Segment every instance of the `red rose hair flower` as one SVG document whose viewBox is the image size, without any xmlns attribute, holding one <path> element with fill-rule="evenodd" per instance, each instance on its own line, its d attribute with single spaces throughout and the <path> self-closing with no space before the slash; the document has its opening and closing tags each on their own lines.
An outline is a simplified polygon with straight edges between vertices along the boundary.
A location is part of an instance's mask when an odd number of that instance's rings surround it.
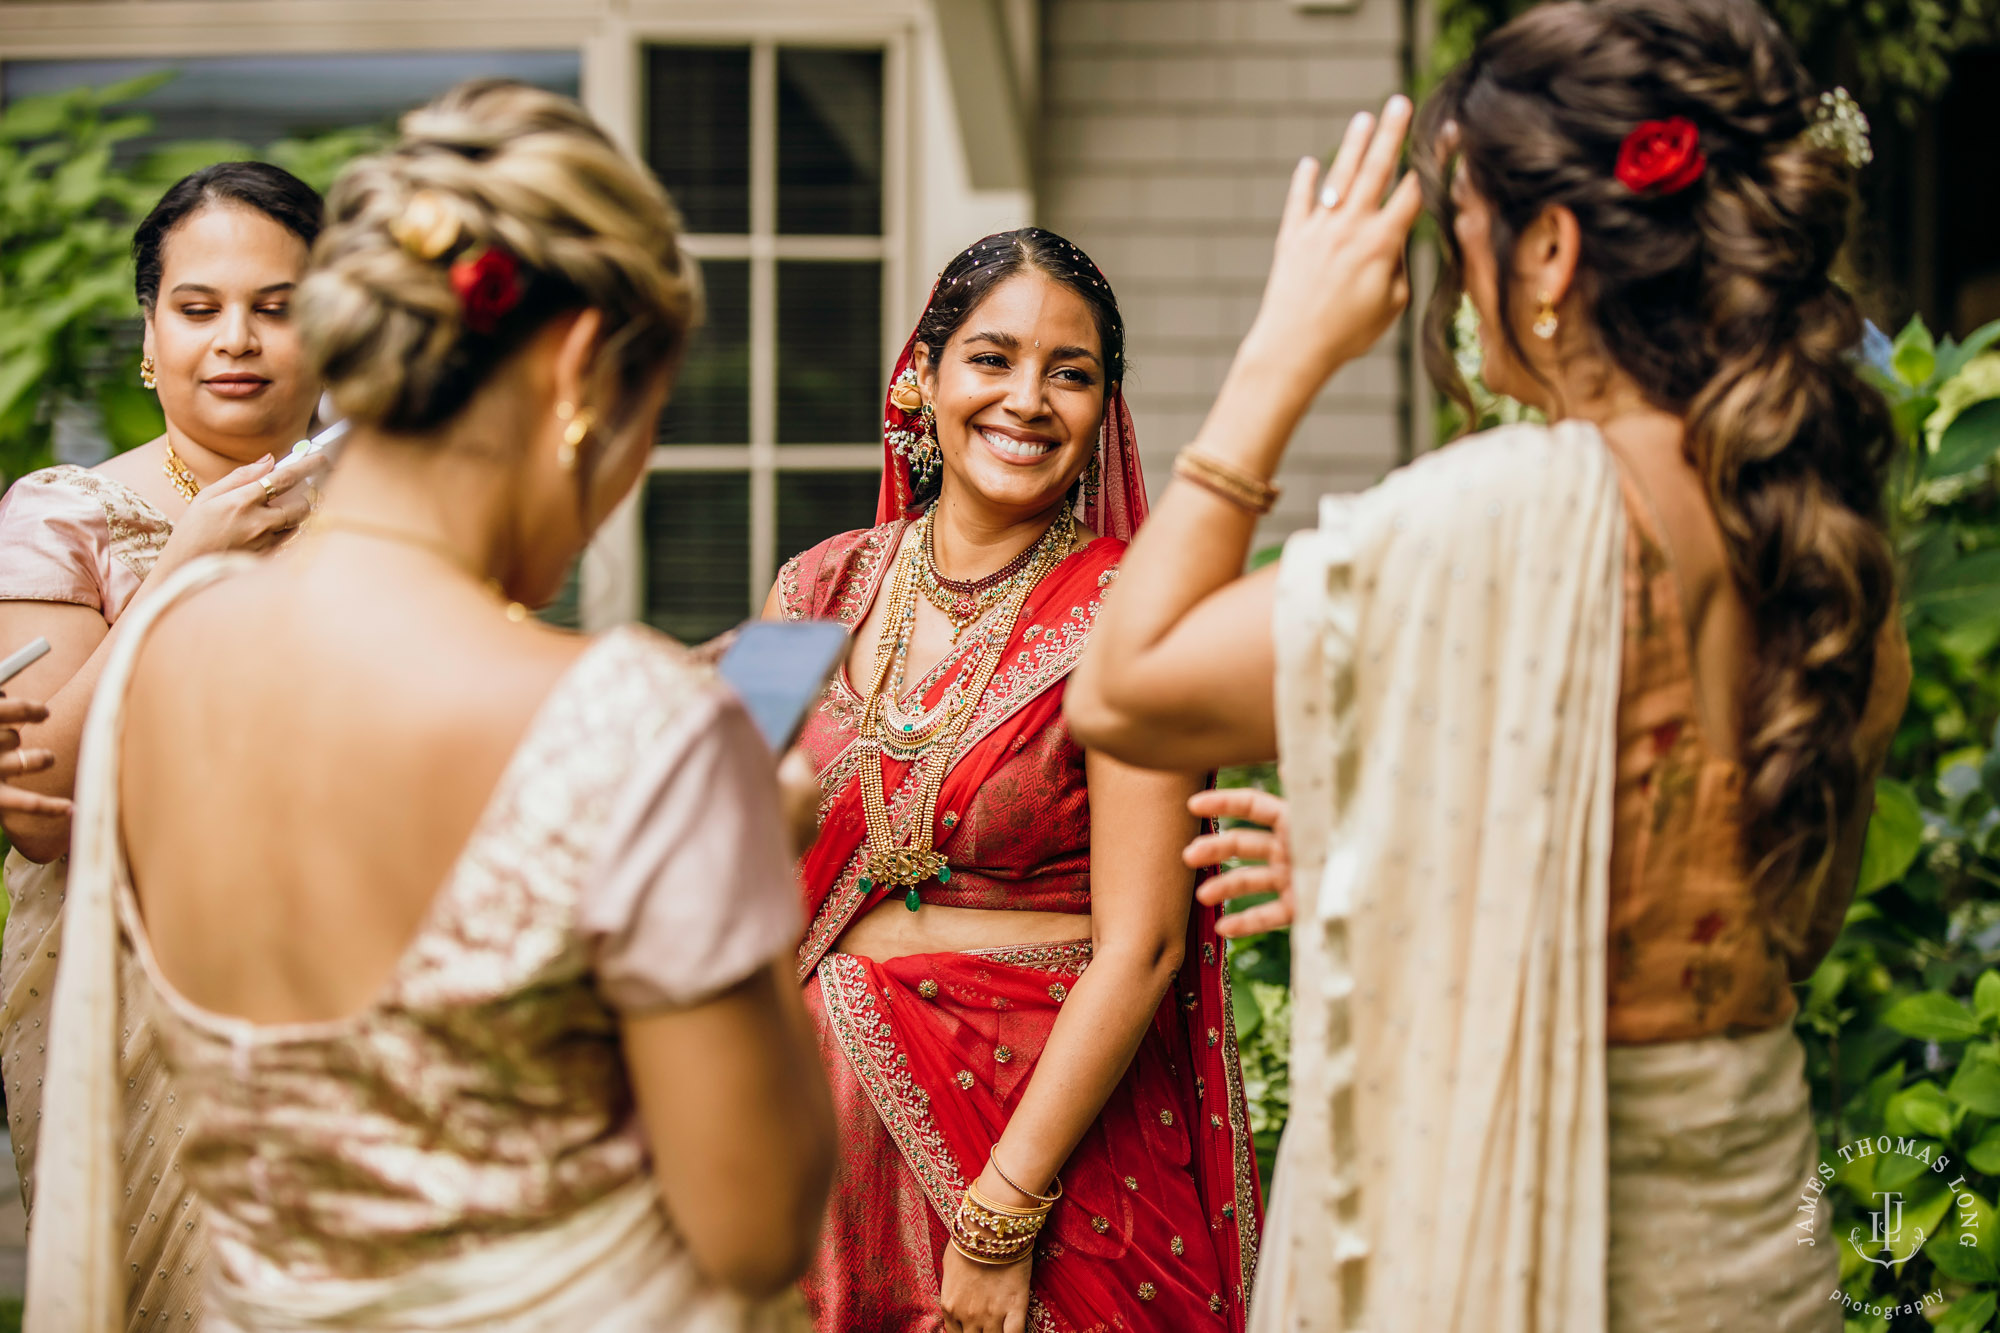
<svg viewBox="0 0 2000 1333">
<path fill-rule="evenodd" d="M 1643 121 L 1626 137 L 1620 148 L 1615 169 L 1618 180 L 1637 194 L 1671 195 L 1694 183 L 1705 171 L 1706 159 L 1699 146 L 1697 128 L 1687 118 L 1676 116 L 1663 121 Z"/>
<path fill-rule="evenodd" d="M 522 294 L 518 263 L 509 251 L 488 247 L 454 262 L 449 269 L 450 282 L 459 302 L 466 328 L 483 335 L 492 333 L 501 319 L 517 305 Z"/>
</svg>

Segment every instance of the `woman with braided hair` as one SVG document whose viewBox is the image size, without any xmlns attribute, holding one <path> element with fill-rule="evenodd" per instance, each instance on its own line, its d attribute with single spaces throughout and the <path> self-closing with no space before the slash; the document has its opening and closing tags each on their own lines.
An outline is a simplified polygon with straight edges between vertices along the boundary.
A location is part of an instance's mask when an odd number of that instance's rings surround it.
<svg viewBox="0 0 2000 1333">
<path fill-rule="evenodd" d="M 1817 1155 L 1790 990 L 1825 953 L 1850 901 L 1878 772 L 1909 684 L 1879 503 L 1889 414 L 1848 362 L 1861 323 L 1832 275 L 1864 150 L 1851 106 L 1818 94 L 1770 17 L 1749 0 L 1601 0 L 1533 9 L 1485 39 L 1415 119 L 1415 172 L 1393 181 L 1409 103 L 1358 120 L 1325 180 L 1302 162 L 1287 205 L 1266 300 L 1207 422 L 1131 554 L 1067 700 L 1078 737 L 1132 763 L 1202 767 L 1279 756 L 1288 801 L 1219 792 L 1196 799 L 1202 811 L 1285 817 L 1288 855 L 1211 881 L 1202 897 L 1281 889 L 1245 926 L 1296 921 L 1292 1108 L 1251 1320 L 1254 1330 L 1839 1330 L 1837 1242 L 1812 1215 Z M 1461 396 L 1447 335 L 1463 294 L 1478 311 L 1486 383 L 1542 410 L 1550 424 L 1505 427 L 1439 449 L 1360 496 L 1330 497 L 1274 570 L 1238 577 L 1288 434 L 1322 382 L 1392 324 L 1408 295 L 1402 253 L 1421 200 L 1440 220 L 1446 263 L 1428 325 L 1432 373 Z M 1189 861 L 1272 850 L 1262 834 L 1204 838 Z"/>
<path fill-rule="evenodd" d="M 110 1333 L 124 1318 L 118 979 L 112 960 L 121 924 L 144 971 L 140 992 L 187 1121 L 179 1165 L 205 1208 L 210 1243 L 205 1328 L 230 1333 L 762 1332 L 803 1326 L 793 1282 L 812 1250 L 832 1159 L 825 1087 L 788 965 L 799 927 L 772 758 L 735 696 L 681 646 L 637 627 L 585 639 L 538 623 L 524 609 L 552 598 L 593 530 L 636 487 L 700 299 L 673 208 L 655 181 L 571 101 L 521 85 L 475 81 L 405 118 L 396 146 L 343 172 L 296 304 L 306 355 L 352 429 L 323 505 L 298 539 L 274 556 L 190 564 L 134 613 L 106 664 L 81 745 L 73 861 L 56 993 L 26 1319 L 33 1333 Z"/>
</svg>

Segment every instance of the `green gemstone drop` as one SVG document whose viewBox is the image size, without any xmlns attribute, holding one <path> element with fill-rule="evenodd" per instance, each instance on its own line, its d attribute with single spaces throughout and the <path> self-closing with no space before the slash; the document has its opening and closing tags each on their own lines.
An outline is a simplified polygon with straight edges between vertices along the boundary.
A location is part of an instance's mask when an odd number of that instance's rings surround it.
<svg viewBox="0 0 2000 1333">
<path fill-rule="evenodd" d="M 872 878 L 866 875 L 862 875 L 859 879 L 858 886 L 861 892 L 865 894 L 872 891 L 873 885 Z"/>
<path fill-rule="evenodd" d="M 909 911 L 914 912 L 918 911 L 920 906 L 920 898 L 918 889 L 914 885 L 908 889 L 903 903 Z"/>
<path fill-rule="evenodd" d="M 951 871 L 948 865 L 946 866 L 941 866 L 938 872 L 937 878 L 940 884 L 948 884 L 951 878 Z"/>
</svg>

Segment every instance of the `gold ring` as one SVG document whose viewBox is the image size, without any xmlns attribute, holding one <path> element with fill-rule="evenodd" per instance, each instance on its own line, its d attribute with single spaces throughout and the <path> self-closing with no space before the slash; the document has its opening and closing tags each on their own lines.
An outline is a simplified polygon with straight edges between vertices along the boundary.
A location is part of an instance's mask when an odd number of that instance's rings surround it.
<svg viewBox="0 0 2000 1333">
<path fill-rule="evenodd" d="M 267 474 L 259 479 L 259 483 L 264 492 L 266 504 L 271 503 L 275 500 L 276 487 L 272 474 Z"/>
</svg>

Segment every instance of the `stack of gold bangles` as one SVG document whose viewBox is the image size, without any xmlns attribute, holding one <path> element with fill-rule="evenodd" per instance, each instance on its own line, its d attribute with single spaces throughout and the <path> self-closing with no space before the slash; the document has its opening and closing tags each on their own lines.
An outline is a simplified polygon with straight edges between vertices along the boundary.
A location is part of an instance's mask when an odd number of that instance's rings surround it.
<svg viewBox="0 0 2000 1333">
<path fill-rule="evenodd" d="M 1037 1201 L 1029 1207 L 1016 1207 L 998 1203 L 980 1193 L 976 1185 L 968 1185 L 950 1228 L 952 1247 L 963 1257 L 976 1263 L 995 1267 L 1009 1265 L 1029 1256 L 1050 1212 L 1063 1193 L 1059 1179 L 1054 1182 L 1054 1192 L 1046 1196 L 1020 1190 Z M 1013 1183 L 1001 1170 L 1001 1178 Z"/>
<path fill-rule="evenodd" d="M 1203 488 L 1227 502 L 1252 514 L 1260 516 L 1269 513 L 1280 493 L 1278 489 L 1242 469 L 1208 454 L 1190 445 L 1180 450 L 1173 468 L 1174 475 Z"/>
</svg>

